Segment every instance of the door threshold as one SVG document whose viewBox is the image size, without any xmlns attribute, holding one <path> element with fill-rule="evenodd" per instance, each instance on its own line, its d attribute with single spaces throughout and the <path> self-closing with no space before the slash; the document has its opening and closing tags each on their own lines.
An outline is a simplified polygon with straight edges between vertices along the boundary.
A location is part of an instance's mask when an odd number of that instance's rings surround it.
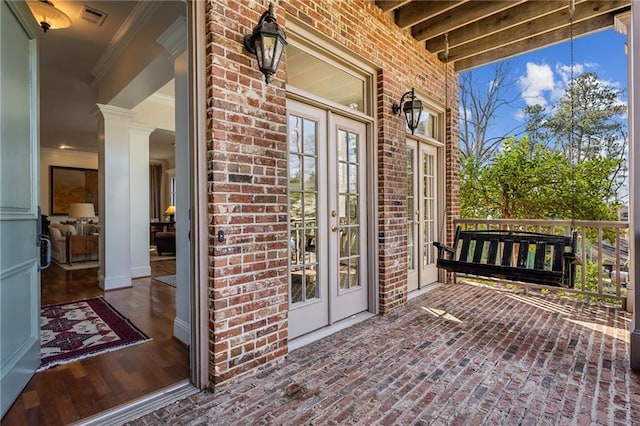
<svg viewBox="0 0 640 426">
<path fill-rule="evenodd" d="M 192 385 L 187 379 L 176 384 L 132 401 L 102 412 L 98 414 L 84 419 L 72 424 L 72 426 L 112 426 L 121 425 L 129 421 L 134 420 L 176 401 L 200 392 L 200 390 Z"/>
<path fill-rule="evenodd" d="M 351 316 L 335 323 L 291 340 L 288 344 L 288 348 L 289 352 L 300 348 L 329 336 L 339 331 L 359 323 L 376 316 L 375 314 L 366 311 Z"/>
<path fill-rule="evenodd" d="M 438 288 L 443 285 L 443 283 L 437 282 L 433 282 L 433 283 L 425 285 L 425 286 L 419 289 L 412 291 L 408 293 L 407 298 L 408 301 L 414 299 L 427 293 Z"/>
</svg>

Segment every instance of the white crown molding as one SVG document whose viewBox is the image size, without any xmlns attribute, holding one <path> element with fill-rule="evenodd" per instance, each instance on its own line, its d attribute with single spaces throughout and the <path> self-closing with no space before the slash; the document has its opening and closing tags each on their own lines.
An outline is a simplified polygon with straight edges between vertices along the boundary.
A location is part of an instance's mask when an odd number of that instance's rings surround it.
<svg viewBox="0 0 640 426">
<path fill-rule="evenodd" d="M 121 52 L 127 46 L 134 40 L 135 36 L 149 19 L 155 9 L 159 7 L 160 2 L 146 1 L 137 2 L 135 6 L 113 37 L 104 53 L 93 68 L 91 73 L 98 81 L 102 79 L 107 72 L 111 69 L 117 57 Z"/>
<path fill-rule="evenodd" d="M 186 51 L 187 46 L 186 33 L 187 28 L 186 23 L 186 18 L 183 16 L 179 16 L 165 32 L 160 35 L 156 41 L 175 59 Z"/>
<path fill-rule="evenodd" d="M 96 104 L 96 106 L 90 111 L 92 115 L 98 118 L 102 117 L 117 120 L 126 121 L 130 121 L 136 114 L 135 112 L 130 110 L 110 105 L 100 104 Z"/>
</svg>

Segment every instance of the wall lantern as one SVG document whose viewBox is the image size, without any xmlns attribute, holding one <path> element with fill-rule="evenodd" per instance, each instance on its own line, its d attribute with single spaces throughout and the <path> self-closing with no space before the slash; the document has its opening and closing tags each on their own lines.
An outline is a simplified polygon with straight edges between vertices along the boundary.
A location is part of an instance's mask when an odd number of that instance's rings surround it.
<svg viewBox="0 0 640 426">
<path fill-rule="evenodd" d="M 402 110 L 404 112 L 407 124 L 413 134 L 419 123 L 422 110 L 422 100 L 416 99 L 414 87 L 411 90 L 403 94 L 399 103 L 394 103 L 392 107 L 393 114 L 397 115 Z M 408 100 L 403 104 L 404 98 L 408 98 Z"/>
<path fill-rule="evenodd" d="M 53 3 L 47 0 L 42 0 L 38 1 L 29 1 L 28 5 L 37 22 L 39 23 L 45 33 L 50 29 L 63 29 L 71 26 L 71 19 L 62 11 L 55 7 Z"/>
<path fill-rule="evenodd" d="M 268 9 L 261 17 L 252 34 L 244 36 L 244 45 L 246 50 L 255 55 L 257 60 L 260 71 L 264 74 L 266 83 L 269 83 L 272 75 L 276 73 L 282 54 L 286 45 L 286 35 L 277 23 L 273 11 L 273 6 L 271 3 Z"/>
</svg>

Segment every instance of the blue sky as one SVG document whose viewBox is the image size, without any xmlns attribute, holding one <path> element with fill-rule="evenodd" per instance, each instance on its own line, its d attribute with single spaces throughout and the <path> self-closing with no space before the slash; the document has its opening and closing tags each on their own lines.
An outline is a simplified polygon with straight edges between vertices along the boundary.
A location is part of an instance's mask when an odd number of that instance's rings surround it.
<svg viewBox="0 0 640 426">
<path fill-rule="evenodd" d="M 519 110 L 529 103 L 540 103 L 544 105 L 552 105 L 563 92 L 570 73 L 570 43 L 566 42 L 507 59 L 510 64 L 509 80 L 514 82 L 507 95 L 508 99 L 516 99 L 512 107 L 499 110 L 487 136 L 503 135 L 520 125 Z M 574 72 L 576 76 L 582 72 L 596 72 L 600 80 L 616 88 L 626 90 L 621 100 L 626 102 L 627 76 L 627 58 L 625 54 L 626 36 L 617 33 L 611 29 L 574 39 Z M 471 70 L 475 79 L 481 84 L 490 84 L 490 79 L 493 73 L 491 63 L 489 65 Z"/>
</svg>

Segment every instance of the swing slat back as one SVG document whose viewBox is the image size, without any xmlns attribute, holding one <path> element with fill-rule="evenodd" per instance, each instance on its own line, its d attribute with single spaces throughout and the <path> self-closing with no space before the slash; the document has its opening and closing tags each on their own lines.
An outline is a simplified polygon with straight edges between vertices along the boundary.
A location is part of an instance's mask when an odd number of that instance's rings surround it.
<svg viewBox="0 0 640 426">
<path fill-rule="evenodd" d="M 438 242 L 433 243 L 438 250 L 437 266 L 452 272 L 545 285 L 573 288 L 575 272 L 577 233 L 573 232 L 571 236 L 545 234 L 532 232 L 507 230 L 463 230 L 457 226 L 453 248 L 448 247 Z"/>
</svg>

